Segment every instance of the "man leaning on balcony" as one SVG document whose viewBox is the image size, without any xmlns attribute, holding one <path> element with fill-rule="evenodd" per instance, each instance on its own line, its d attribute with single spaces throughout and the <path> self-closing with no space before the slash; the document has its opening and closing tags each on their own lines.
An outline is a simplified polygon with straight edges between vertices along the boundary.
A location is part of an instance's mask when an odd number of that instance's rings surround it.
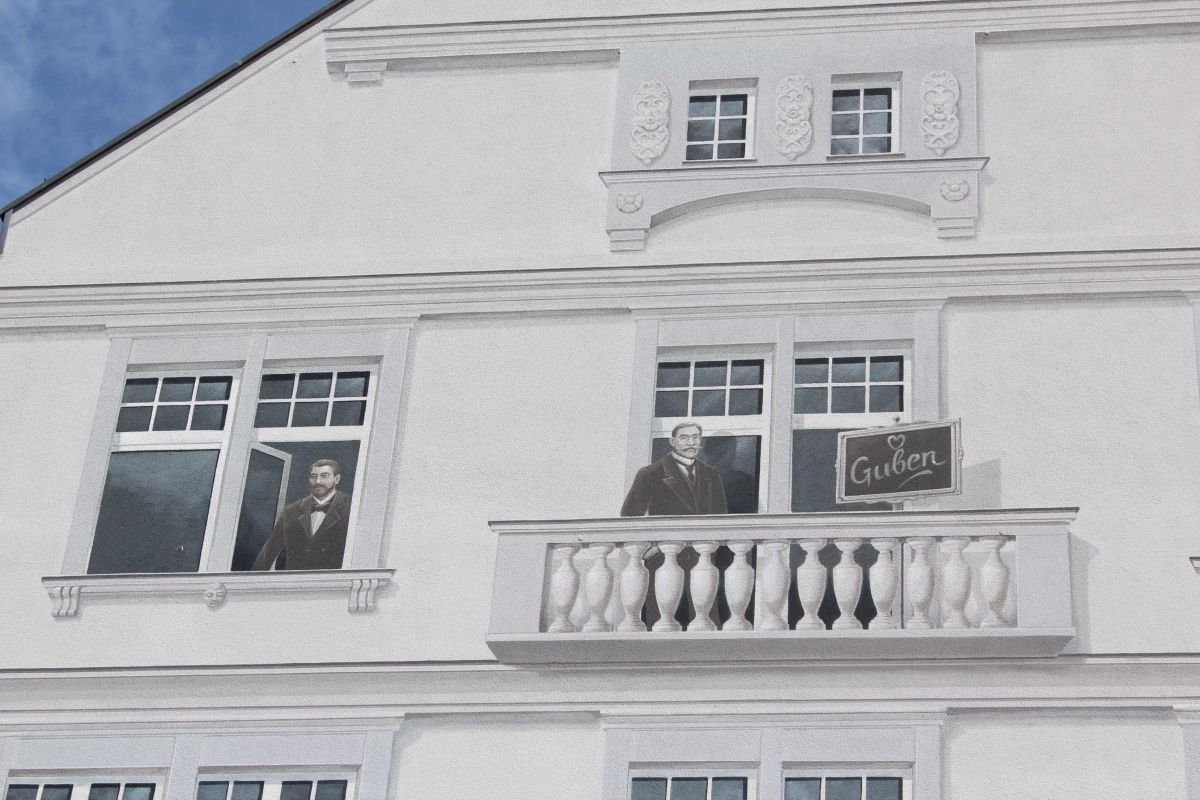
<svg viewBox="0 0 1200 800">
<path fill-rule="evenodd" d="M 694 422 L 686 421 L 674 426 L 669 440 L 670 452 L 661 459 L 639 470 L 621 508 L 621 516 L 723 514 L 727 513 L 726 497 L 718 471 L 698 459 L 703 433 L 702 427 Z"/>
</svg>

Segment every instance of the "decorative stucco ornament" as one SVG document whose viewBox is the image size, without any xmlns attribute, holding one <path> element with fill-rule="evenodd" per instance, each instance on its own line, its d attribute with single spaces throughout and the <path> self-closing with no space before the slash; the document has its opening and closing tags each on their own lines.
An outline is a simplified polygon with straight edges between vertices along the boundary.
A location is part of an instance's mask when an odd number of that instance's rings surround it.
<svg viewBox="0 0 1200 800">
<path fill-rule="evenodd" d="M 634 113 L 630 144 L 630 149 L 637 158 L 648 166 L 664 153 L 669 137 L 669 119 L 670 93 L 661 81 L 649 81 L 642 84 L 634 94 L 632 102 Z"/>
<path fill-rule="evenodd" d="M 921 127 L 924 145 L 940 156 L 958 141 L 960 124 L 958 113 L 958 104 L 960 97 L 960 87 L 957 79 L 950 71 L 941 70 L 928 73 L 922 81 L 921 90 L 923 112 Z"/>
<path fill-rule="evenodd" d="M 211 608 L 215 608 L 225 601 L 227 593 L 227 588 L 223 583 L 215 582 L 207 586 L 203 594 L 205 603 Z"/>
<path fill-rule="evenodd" d="M 635 213 L 641 209 L 644 201 L 642 194 L 638 192 L 632 193 L 618 193 L 616 197 L 616 206 L 619 211 L 626 214 L 630 214 Z"/>
<path fill-rule="evenodd" d="M 813 101 L 813 90 L 811 82 L 799 75 L 792 75 L 779 80 L 776 91 L 776 110 L 775 147 L 780 154 L 790 160 L 795 160 L 810 147 L 812 140 L 811 112 Z"/>
<path fill-rule="evenodd" d="M 968 182 L 962 179 L 952 180 L 947 179 L 942 181 L 939 188 L 941 196 L 948 201 L 955 202 L 961 201 L 967 197 L 970 191 L 970 186 Z"/>
</svg>

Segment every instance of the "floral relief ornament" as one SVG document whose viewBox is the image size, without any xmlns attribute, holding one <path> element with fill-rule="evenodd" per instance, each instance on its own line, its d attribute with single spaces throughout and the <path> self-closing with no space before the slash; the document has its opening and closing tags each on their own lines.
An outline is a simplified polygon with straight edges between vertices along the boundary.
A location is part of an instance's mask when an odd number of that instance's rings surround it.
<svg viewBox="0 0 1200 800">
<path fill-rule="evenodd" d="M 942 181 L 940 185 L 940 192 L 943 198 L 948 201 L 955 202 L 961 201 L 967 197 L 970 191 L 970 185 L 966 180 L 960 179 L 952 180 L 948 179 Z"/>
<path fill-rule="evenodd" d="M 631 193 L 618 193 L 616 197 L 616 206 L 620 212 L 627 214 L 631 214 L 640 210 L 643 205 L 643 197 L 641 193 L 637 192 Z"/>
<path fill-rule="evenodd" d="M 648 166 L 663 154 L 666 148 L 669 136 L 669 121 L 670 93 L 661 81 L 647 81 L 640 86 L 633 96 L 632 102 L 634 113 L 630 144 L 630 149 L 637 158 Z"/>
<path fill-rule="evenodd" d="M 958 103 L 961 95 L 959 81 L 950 71 L 941 70 L 928 73 L 922 81 L 921 88 L 923 111 L 921 126 L 924 144 L 940 157 L 958 141 L 960 124 L 958 113 Z"/>
<path fill-rule="evenodd" d="M 813 89 L 811 83 L 801 75 L 792 75 L 779 80 L 776 91 L 776 116 L 775 145 L 778 152 L 790 160 L 795 160 L 810 147 L 812 139 L 811 112 L 813 101 Z"/>
</svg>

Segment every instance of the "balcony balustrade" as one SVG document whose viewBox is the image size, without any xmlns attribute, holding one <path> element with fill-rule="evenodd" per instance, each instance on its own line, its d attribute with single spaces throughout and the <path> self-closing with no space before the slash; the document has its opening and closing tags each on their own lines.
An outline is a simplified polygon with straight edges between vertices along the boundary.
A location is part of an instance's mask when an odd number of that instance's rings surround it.
<svg viewBox="0 0 1200 800">
<path fill-rule="evenodd" d="M 659 517 L 537 522 L 492 522 L 498 541 L 489 646 L 501 661 L 509 663 L 941 658 L 1053 656 L 1076 634 L 1072 625 L 1068 526 L 1076 509 L 1013 509 L 976 511 L 850 512 L 824 514 Z"/>
</svg>

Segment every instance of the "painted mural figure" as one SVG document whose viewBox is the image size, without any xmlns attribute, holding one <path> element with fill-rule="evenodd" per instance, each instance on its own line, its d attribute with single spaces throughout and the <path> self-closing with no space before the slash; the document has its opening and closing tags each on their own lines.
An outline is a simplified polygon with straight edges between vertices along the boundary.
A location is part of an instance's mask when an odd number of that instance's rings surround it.
<svg viewBox="0 0 1200 800">
<path fill-rule="evenodd" d="M 276 522 L 272 531 L 253 562 L 252 570 L 267 570 L 272 568 L 282 552 L 286 557 L 286 570 L 337 569 L 341 567 L 347 535 L 351 496 L 337 488 L 342 476 L 340 466 L 333 459 L 322 459 L 310 464 L 308 479 L 310 495 L 286 506 Z"/>
<path fill-rule="evenodd" d="M 669 440 L 670 452 L 658 461 L 639 470 L 621 508 L 621 516 L 723 514 L 727 513 L 727 503 L 723 485 L 718 470 L 698 459 L 703 436 L 702 426 L 694 422 L 686 421 L 674 426 Z"/>
</svg>

